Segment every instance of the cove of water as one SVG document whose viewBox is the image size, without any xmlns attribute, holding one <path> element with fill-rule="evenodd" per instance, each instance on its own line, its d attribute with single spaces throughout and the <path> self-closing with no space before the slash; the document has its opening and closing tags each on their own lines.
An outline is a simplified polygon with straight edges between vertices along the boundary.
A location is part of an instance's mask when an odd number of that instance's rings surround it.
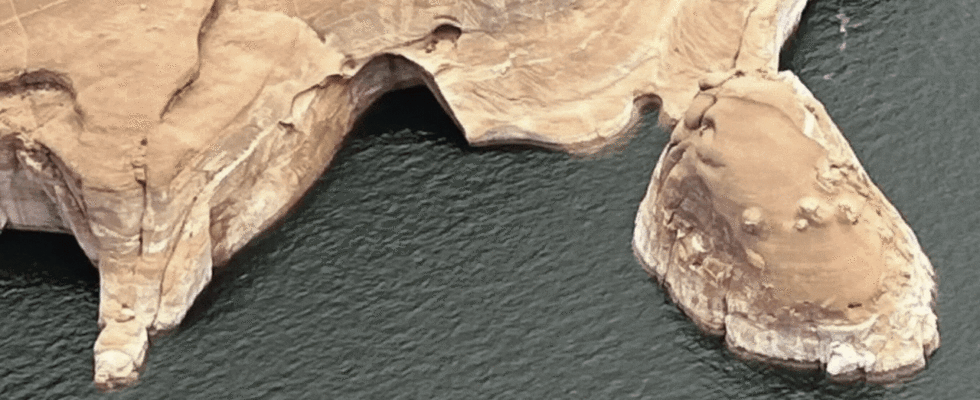
<svg viewBox="0 0 980 400">
<path fill-rule="evenodd" d="M 980 61 L 976 30 L 980 4 L 975 1 L 817 1 L 808 6 L 796 37 L 784 51 L 781 67 L 795 71 L 827 108 L 872 177 L 913 228 L 939 276 L 938 308 L 942 345 L 925 370 L 907 382 L 890 385 L 830 383 L 821 372 L 801 372 L 740 360 L 726 351 L 719 339 L 702 335 L 637 264 L 630 247 L 634 216 L 668 134 L 656 126 L 656 114 L 647 115 L 626 147 L 599 157 L 581 158 L 525 147 L 476 149 L 468 146 L 426 91 L 414 89 L 389 95 L 362 120 L 324 176 L 279 227 L 260 236 L 217 274 L 177 332 L 154 341 L 140 385 L 120 392 L 101 395 L 92 385 L 92 346 L 97 335 L 98 276 L 69 236 L 5 231 L 0 238 L 0 399 L 85 398 L 154 399 L 191 398 L 474 399 L 478 398 L 645 399 L 966 399 L 980 393 L 980 274 L 974 254 L 980 246 L 980 172 L 980 138 L 973 127 L 980 126 Z"/>
</svg>

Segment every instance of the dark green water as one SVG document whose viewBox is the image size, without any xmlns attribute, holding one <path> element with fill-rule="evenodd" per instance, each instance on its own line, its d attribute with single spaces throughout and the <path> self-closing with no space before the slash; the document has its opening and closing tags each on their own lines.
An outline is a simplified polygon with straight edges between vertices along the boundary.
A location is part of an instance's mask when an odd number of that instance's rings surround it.
<svg viewBox="0 0 980 400">
<path fill-rule="evenodd" d="M 470 149 L 424 91 L 395 93 L 374 109 L 337 157 L 332 168 L 279 228 L 260 237 L 217 275 L 178 332 L 154 342 L 141 385 L 105 397 L 127 399 L 206 398 L 457 399 L 483 398 L 812 399 L 971 399 L 980 391 L 980 274 L 974 254 L 980 246 L 979 157 L 980 53 L 976 44 L 980 3 L 903 1 L 817 2 L 808 8 L 796 39 L 784 53 L 783 67 L 796 71 L 834 117 L 875 181 L 910 222 L 940 278 L 938 305 L 943 345 L 924 371 L 908 382 L 889 386 L 828 383 L 821 373 L 796 372 L 742 361 L 729 354 L 718 340 L 704 336 L 666 298 L 635 262 L 630 247 L 635 212 L 668 134 L 656 128 L 651 114 L 625 149 L 596 159 L 580 159 L 530 148 Z M 96 337 L 98 277 L 69 237 L 8 231 L 0 239 L 0 399 L 104 397 L 91 386 L 91 347 Z M 838 15 L 849 18 L 845 35 Z"/>
</svg>

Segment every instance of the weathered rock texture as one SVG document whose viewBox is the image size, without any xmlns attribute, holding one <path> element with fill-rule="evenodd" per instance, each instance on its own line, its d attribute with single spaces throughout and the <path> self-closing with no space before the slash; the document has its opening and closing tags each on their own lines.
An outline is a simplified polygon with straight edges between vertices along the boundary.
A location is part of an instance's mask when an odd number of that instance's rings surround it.
<svg viewBox="0 0 980 400">
<path fill-rule="evenodd" d="M 844 379 L 895 380 L 924 368 L 926 357 L 939 347 L 938 321 L 933 309 L 936 288 L 933 270 L 910 228 L 869 177 L 824 108 L 792 73 L 767 68 L 743 69 L 741 53 L 732 72 L 706 75 L 659 161 L 635 222 L 634 248 L 646 270 L 666 287 L 675 303 L 705 331 L 724 335 L 727 346 L 738 354 L 801 366 L 823 366 L 832 377 Z"/>
<path fill-rule="evenodd" d="M 646 269 L 666 286 L 675 302 L 706 331 L 725 335 L 726 344 L 735 352 L 798 364 L 824 365 L 830 375 L 846 379 L 863 376 L 873 380 L 893 380 L 925 367 L 925 357 L 939 346 L 936 316 L 932 309 L 935 286 L 933 271 L 910 229 L 871 181 L 822 106 L 793 75 L 785 72 L 771 79 L 738 75 L 706 87 L 694 100 L 682 124 L 677 125 L 657 167 L 637 218 L 634 246 Z"/>
<path fill-rule="evenodd" d="M 735 233 L 738 207 L 775 192 L 766 182 L 746 176 L 748 186 L 717 188 L 723 167 L 683 166 L 698 188 L 671 192 L 696 202 L 699 212 L 688 222 L 704 231 L 695 247 L 727 263 L 723 282 L 705 278 L 714 264 L 670 258 L 679 222 L 667 218 L 660 194 L 661 171 L 674 172 L 661 163 L 638 219 L 636 249 L 654 273 L 663 272 L 675 298 L 703 327 L 727 331 L 730 343 L 749 352 L 784 359 L 820 360 L 846 371 L 856 353 L 867 371 L 921 366 L 922 359 L 894 349 L 904 343 L 927 343 L 926 352 L 938 345 L 931 307 L 932 273 L 907 227 L 864 174 L 818 102 L 775 75 L 778 51 L 802 12 L 803 0 L 595 0 L 533 1 L 195 0 L 128 1 L 14 0 L 0 4 L 0 227 L 72 233 L 101 273 L 100 332 L 95 348 L 95 383 L 109 388 L 134 383 L 144 362 L 150 334 L 176 327 L 217 266 L 285 212 L 321 175 L 353 121 L 375 100 L 387 91 L 420 84 L 429 87 L 474 145 L 522 142 L 582 153 L 594 152 L 622 138 L 648 104 L 660 105 L 663 124 L 684 120 L 667 155 L 689 142 L 710 150 L 691 133 L 716 120 L 721 144 L 727 119 L 710 117 L 728 101 L 756 118 L 792 121 L 778 126 L 736 124 L 751 154 L 786 148 L 814 156 L 788 164 L 770 161 L 798 191 L 759 205 L 759 225 L 770 241 Z M 807 195 L 818 201 L 808 233 L 767 231 L 785 216 Z M 825 157 L 833 198 L 802 188 L 808 161 L 819 165 L 821 150 L 844 158 Z M 809 304 L 807 322 L 792 330 L 755 317 L 778 317 L 784 305 Z M 835 225 L 820 218 L 824 206 L 833 207 L 853 200 L 858 225 Z M 860 282 L 833 299 L 820 295 L 832 282 Z M 769 275 L 751 275 L 737 263 L 758 258 Z M 863 304 L 831 318 L 817 311 L 854 302 Z M 820 250 L 798 251 L 790 235 L 803 235 Z M 799 333 L 800 345 L 782 340 L 797 332 L 820 332 L 815 346 Z M 759 163 L 720 149 L 720 163 Z M 746 88 L 781 87 L 778 102 Z M 888 241 L 863 234 L 868 226 L 894 233 Z M 666 272 L 699 266 L 679 279 Z M 715 81 L 702 93 L 697 82 L 706 76 Z M 755 146 L 758 135 L 777 141 Z M 809 254 L 827 262 L 804 262 Z M 801 103 L 818 111 L 798 111 Z M 710 216 L 710 225 L 694 224 Z M 895 337 L 915 332 L 903 342 Z"/>
</svg>

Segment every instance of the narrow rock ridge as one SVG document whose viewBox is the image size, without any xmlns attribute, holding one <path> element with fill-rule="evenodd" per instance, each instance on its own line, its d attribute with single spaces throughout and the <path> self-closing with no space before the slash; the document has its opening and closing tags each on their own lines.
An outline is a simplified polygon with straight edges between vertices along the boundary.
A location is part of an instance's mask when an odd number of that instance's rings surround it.
<svg viewBox="0 0 980 400">
<path fill-rule="evenodd" d="M 150 336 L 176 327 L 218 266 L 285 213 L 322 174 L 356 118 L 385 92 L 418 85 L 427 85 L 472 144 L 528 143 L 575 153 L 592 153 L 620 144 L 646 108 L 659 107 L 662 124 L 677 125 L 676 138 L 665 151 L 638 216 L 634 246 L 649 271 L 663 280 L 680 307 L 709 332 L 725 333 L 731 348 L 778 359 L 826 363 L 831 371 L 919 369 L 924 360 L 892 349 L 912 342 L 926 344 L 925 354 L 939 346 L 932 309 L 933 274 L 911 231 L 869 179 L 820 105 L 790 73 L 775 74 L 779 48 L 798 23 L 805 1 L 596 0 L 490 3 L 464 0 L 443 5 L 392 7 L 365 1 L 316 0 L 298 3 L 287 0 L 163 0 L 156 2 L 52 2 L 35 10 L 17 10 L 13 1 L 0 8 L 0 228 L 71 232 L 100 273 L 99 337 L 94 347 L 96 385 L 111 389 L 135 383 L 146 359 Z M 767 287 L 745 277 L 713 287 L 702 273 L 680 272 L 673 246 L 690 254 L 711 252 L 717 261 L 768 264 L 785 249 L 746 240 L 732 214 L 765 228 L 773 208 L 796 206 L 813 231 L 823 229 L 823 198 L 736 211 L 740 196 L 765 196 L 774 190 L 764 182 L 725 192 L 712 179 L 732 161 L 696 137 L 710 125 L 723 138 L 727 121 L 712 114 L 730 103 L 751 108 L 762 118 L 793 121 L 785 136 L 805 134 L 815 155 L 825 148 L 827 179 L 815 182 L 850 195 L 834 200 L 845 216 L 894 234 L 869 245 L 888 250 L 885 261 L 856 247 L 834 252 L 842 257 L 870 257 L 887 278 L 870 289 L 820 303 L 833 308 L 859 297 L 861 305 L 845 314 L 877 313 L 877 320 L 856 318 L 858 329 L 835 320 L 801 329 L 817 329 L 817 351 L 764 338 L 789 334 L 756 315 L 770 315 L 774 305 L 750 296 L 794 287 L 781 276 L 768 276 Z M 661 190 L 689 199 L 704 213 L 665 221 Z M 812 304 L 820 295 L 803 290 L 765 301 L 791 303 L 797 294 Z M 785 94 L 775 102 L 751 88 L 758 86 Z M 708 156 L 695 161 L 683 158 L 690 148 L 704 149 Z M 922 327 L 911 340 L 896 340 L 915 324 Z M 697 236 L 677 224 L 709 228 Z M 831 259 L 829 265 L 862 275 Z M 771 353 L 773 343 L 790 350 Z M 712 224 L 695 225 L 708 215 Z"/>
</svg>

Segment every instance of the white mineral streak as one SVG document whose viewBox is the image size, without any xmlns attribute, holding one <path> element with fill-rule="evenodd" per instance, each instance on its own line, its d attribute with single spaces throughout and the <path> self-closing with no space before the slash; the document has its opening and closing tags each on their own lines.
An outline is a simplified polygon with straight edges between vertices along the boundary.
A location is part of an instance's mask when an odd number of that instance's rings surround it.
<svg viewBox="0 0 980 400">
<path fill-rule="evenodd" d="M 719 249 L 717 231 L 701 229 L 701 223 L 750 235 L 766 235 L 782 212 L 764 204 L 736 210 L 737 200 L 713 202 L 710 187 L 675 205 L 718 216 L 715 221 L 663 220 L 657 183 L 669 150 L 664 152 L 637 219 L 635 249 L 651 273 L 663 280 L 680 307 L 709 332 L 724 333 L 731 348 L 778 359 L 825 363 L 833 375 L 861 371 L 873 374 L 922 368 L 925 355 L 939 346 L 932 304 L 933 273 L 913 234 L 869 179 L 824 110 L 791 73 L 775 73 L 779 48 L 794 29 L 806 2 L 799 0 L 624 0 L 407 2 L 398 7 L 367 0 L 163 0 L 148 4 L 124 4 L 112 1 L 54 1 L 32 9 L 17 9 L 19 2 L 0 3 L 0 228 L 71 232 L 100 272 L 99 336 L 94 348 L 96 384 L 110 388 L 136 383 L 152 334 L 176 327 L 218 266 L 279 217 L 317 180 L 356 118 L 383 93 L 425 84 L 474 145 L 519 142 L 589 154 L 622 140 L 647 106 L 660 106 L 661 123 L 678 126 L 677 141 L 698 131 L 700 149 L 710 149 L 710 140 L 725 141 L 725 122 L 712 113 L 743 96 L 759 96 L 750 89 L 759 82 L 781 86 L 791 97 L 770 104 L 794 117 L 803 133 L 829 153 L 817 161 L 818 187 L 845 192 L 796 217 L 807 224 L 801 232 L 819 233 L 836 223 L 870 230 L 886 249 L 887 265 L 873 300 L 851 312 L 859 321 L 779 325 L 759 297 L 794 290 L 772 248 L 739 243 Z M 803 296 L 826 308 L 839 306 L 846 298 L 822 298 L 803 290 Z M 707 152 L 697 174 L 724 170 Z M 734 289 L 731 282 L 742 275 L 765 277 Z M 858 257 L 841 249 L 840 260 Z"/>
</svg>

